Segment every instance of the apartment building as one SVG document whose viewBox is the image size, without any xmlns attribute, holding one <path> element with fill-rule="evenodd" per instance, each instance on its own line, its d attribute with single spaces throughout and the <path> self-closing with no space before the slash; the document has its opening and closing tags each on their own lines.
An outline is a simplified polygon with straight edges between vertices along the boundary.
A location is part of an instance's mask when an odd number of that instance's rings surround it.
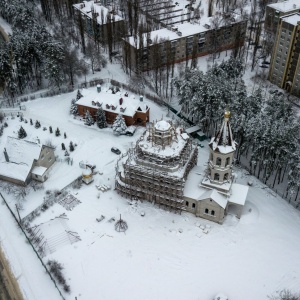
<svg viewBox="0 0 300 300">
<path fill-rule="evenodd" d="M 85 33 L 92 38 L 107 43 L 108 38 L 116 40 L 120 40 L 123 35 L 124 24 L 124 20 L 120 16 L 116 14 L 114 10 L 110 10 L 100 4 L 100 1 L 85 1 L 73 5 L 74 11 L 75 11 L 74 15 L 76 23 L 79 28 L 82 28 Z"/>
<path fill-rule="evenodd" d="M 278 86 L 297 96 L 300 96 L 300 38 L 299 34 L 300 30 L 300 12 L 282 17 L 279 20 L 271 61 L 269 73 L 269 80 Z"/>
<path fill-rule="evenodd" d="M 265 28 L 266 31 L 276 33 L 277 28 L 279 21 L 281 17 L 295 13 L 300 12 L 300 1 L 298 0 L 287 0 L 280 2 L 271 4 L 266 7 Z"/>
<path fill-rule="evenodd" d="M 135 71 L 138 67 L 142 71 L 150 70 L 154 68 L 184 61 L 209 54 L 215 53 L 240 46 L 244 43 L 247 21 L 238 21 L 232 19 L 221 22 L 219 27 L 213 28 L 209 22 L 200 24 L 185 23 L 170 27 L 164 28 L 146 33 L 142 37 L 138 38 L 130 37 L 124 40 L 124 56 L 125 64 Z"/>
</svg>

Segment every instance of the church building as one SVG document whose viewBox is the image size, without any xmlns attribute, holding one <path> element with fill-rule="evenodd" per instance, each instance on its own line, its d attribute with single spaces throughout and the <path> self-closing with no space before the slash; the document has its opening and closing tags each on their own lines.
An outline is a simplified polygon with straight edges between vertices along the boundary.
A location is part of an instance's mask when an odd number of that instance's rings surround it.
<svg viewBox="0 0 300 300">
<path fill-rule="evenodd" d="M 160 207 L 179 213 L 186 211 L 205 219 L 221 224 L 228 213 L 234 214 L 237 218 L 241 217 L 243 207 L 246 200 L 249 187 L 244 185 L 234 183 L 233 160 L 236 147 L 229 120 L 230 112 L 226 110 L 222 124 L 215 137 L 212 138 L 209 144 L 209 157 L 207 167 L 197 165 L 198 149 L 192 142 L 191 138 L 180 128 L 175 128 L 172 123 L 162 120 L 151 125 L 140 138 L 134 147 L 120 158 L 116 167 L 116 189 L 118 193 L 127 198 L 135 200 L 147 200 L 156 204 Z"/>
</svg>

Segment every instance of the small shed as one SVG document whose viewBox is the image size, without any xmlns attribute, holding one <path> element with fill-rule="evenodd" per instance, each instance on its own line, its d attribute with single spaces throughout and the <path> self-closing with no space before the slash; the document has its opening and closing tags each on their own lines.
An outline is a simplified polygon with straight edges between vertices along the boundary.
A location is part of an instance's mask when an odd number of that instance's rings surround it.
<svg viewBox="0 0 300 300">
<path fill-rule="evenodd" d="M 196 138 L 201 141 L 205 140 L 207 138 L 205 134 L 201 131 L 201 127 L 198 125 L 185 129 L 185 132 L 194 138 Z"/>
<path fill-rule="evenodd" d="M 87 168 L 83 170 L 82 175 L 82 181 L 87 184 L 88 184 L 92 182 L 93 182 L 94 179 L 93 178 L 92 170 L 88 167 Z"/>
</svg>

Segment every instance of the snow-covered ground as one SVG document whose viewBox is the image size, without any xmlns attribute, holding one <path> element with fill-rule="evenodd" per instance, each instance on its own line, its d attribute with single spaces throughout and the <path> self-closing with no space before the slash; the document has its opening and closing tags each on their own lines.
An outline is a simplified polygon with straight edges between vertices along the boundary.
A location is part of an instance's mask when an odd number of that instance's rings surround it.
<svg viewBox="0 0 300 300">
<path fill-rule="evenodd" d="M 39 99 L 26 103 L 25 119 L 40 120 L 42 127 L 37 129 L 16 119 L 7 118 L 8 127 L 4 129 L 4 134 L 0 139 L 0 149 L 4 148 L 7 135 L 16 137 L 20 124 L 27 131 L 29 141 L 38 138 L 43 142 L 50 140 L 57 146 L 56 153 L 62 160 L 57 162 L 51 172 L 43 191 L 31 192 L 24 203 L 21 213 L 22 218 L 43 202 L 46 190 L 63 188 L 82 173 L 79 164 L 81 160 L 96 164 L 97 170 L 103 172 L 94 176 L 94 182 L 77 190 L 69 190 L 81 203 L 69 211 L 59 204 L 55 204 L 32 222 L 31 226 L 45 223 L 41 228 L 53 252 L 44 257 L 44 263 L 53 258 L 63 265 L 65 277 L 71 288 L 71 294 L 64 294 L 66 299 L 90 300 L 99 299 L 212 299 L 219 292 L 223 292 L 232 300 L 262 300 L 274 292 L 285 288 L 296 290 L 300 287 L 300 237 L 299 232 L 300 214 L 257 180 L 248 175 L 242 170 L 236 170 L 237 182 L 246 184 L 248 180 L 255 182 L 250 189 L 241 220 L 229 215 L 222 226 L 196 217 L 187 213 L 175 214 L 162 210 L 148 202 L 130 204 L 113 190 L 101 193 L 94 185 L 103 184 L 114 186 L 115 166 L 118 156 L 110 151 L 111 146 L 116 146 L 123 152 L 133 145 L 143 131 L 140 127 L 133 137 L 121 136 L 114 136 L 110 128 L 101 130 L 96 127 L 87 127 L 79 120 L 69 115 L 70 101 L 76 96 L 76 92 L 50 98 Z M 0 204 L 0 237 L 1 245 L 11 263 L 13 271 L 20 285 L 25 298 L 29 300 L 53 300 L 61 298 L 38 259 L 13 220 L 5 205 Z M 61 142 L 68 147 L 70 140 L 77 144 L 76 150 L 70 154 L 74 161 L 72 166 L 63 161 L 64 152 L 61 148 Z M 148 101 L 151 120 L 157 120 L 166 115 L 166 110 Z M 119 219 L 120 215 L 127 221 L 129 228 L 125 234 L 116 232 L 111 218 Z M 204 142 L 205 148 L 199 148 L 199 164 L 204 170 L 208 155 L 208 143 Z M 72 244 L 62 237 L 65 228 L 78 234 L 81 240 Z M 58 126 L 62 134 L 59 138 L 41 128 L 51 126 L 55 130 Z M 64 213 L 67 219 L 63 221 L 60 227 L 55 220 L 50 220 Z M 15 201 L 13 197 L 2 192 L 14 211 Z M 210 228 L 208 235 L 203 232 L 203 228 Z M 104 220 L 97 222 L 101 215 L 105 216 Z M 66 131 L 67 139 L 62 135 Z"/>
</svg>

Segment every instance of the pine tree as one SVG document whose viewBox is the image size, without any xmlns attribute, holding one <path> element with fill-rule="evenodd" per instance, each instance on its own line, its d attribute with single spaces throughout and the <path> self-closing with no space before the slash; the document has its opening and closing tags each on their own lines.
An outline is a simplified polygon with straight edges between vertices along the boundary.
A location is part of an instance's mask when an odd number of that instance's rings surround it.
<svg viewBox="0 0 300 300">
<path fill-rule="evenodd" d="M 90 126 L 94 124 L 95 122 L 89 111 L 87 110 L 86 114 L 85 115 L 85 123 L 83 124 Z"/>
<path fill-rule="evenodd" d="M 33 125 L 33 122 L 31 118 L 30 121 L 30 125 Z"/>
<path fill-rule="evenodd" d="M 74 99 L 74 103 L 72 103 L 70 109 L 70 113 L 74 115 L 78 115 L 78 108 L 76 103 Z"/>
<path fill-rule="evenodd" d="M 51 135 L 53 132 L 52 126 L 49 126 L 49 131 Z"/>
<path fill-rule="evenodd" d="M 74 146 L 72 141 L 70 141 L 69 148 L 70 152 L 73 152 L 74 150 Z"/>
<path fill-rule="evenodd" d="M 23 127 L 21 126 L 18 132 L 18 138 L 21 139 L 25 138 L 27 135 L 27 134 Z"/>
<path fill-rule="evenodd" d="M 83 95 L 81 93 L 79 89 L 78 88 L 76 99 L 76 101 L 83 97 Z"/>
<path fill-rule="evenodd" d="M 65 148 L 65 144 L 63 143 L 61 144 L 62 150 L 67 150 Z"/>
<path fill-rule="evenodd" d="M 35 128 L 37 128 L 37 129 L 41 127 L 41 125 L 39 121 L 37 120 L 36 119 Z"/>
<path fill-rule="evenodd" d="M 66 140 L 67 136 L 66 133 L 64 133 L 64 137 Z"/>
<path fill-rule="evenodd" d="M 103 111 L 102 107 L 99 107 L 98 111 L 97 109 L 96 118 L 97 126 L 102 129 L 102 128 L 106 128 L 107 126 L 106 118 L 104 110 Z"/>
<path fill-rule="evenodd" d="M 60 131 L 58 127 L 55 132 L 56 137 L 57 136 L 60 136 L 60 134 L 61 136 Z"/>
<path fill-rule="evenodd" d="M 126 132 L 127 127 L 124 119 L 122 115 L 118 115 L 115 120 L 112 127 L 113 128 L 113 132 L 118 135 L 125 134 Z"/>
</svg>

